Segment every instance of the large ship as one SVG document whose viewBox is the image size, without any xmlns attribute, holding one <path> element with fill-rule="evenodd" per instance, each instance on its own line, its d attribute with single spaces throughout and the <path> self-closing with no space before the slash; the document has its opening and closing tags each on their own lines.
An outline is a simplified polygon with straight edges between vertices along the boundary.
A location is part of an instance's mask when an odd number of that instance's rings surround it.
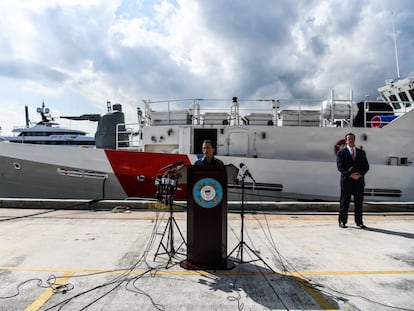
<svg viewBox="0 0 414 311">
<path fill-rule="evenodd" d="M 23 127 L 15 127 L 12 132 L 15 135 L 3 137 L 3 140 L 13 143 L 39 144 L 50 145 L 59 145 L 82 146 L 95 146 L 95 138 L 91 136 L 87 136 L 86 132 L 74 129 L 64 128 L 60 127 L 58 123 L 56 123 L 50 113 L 50 111 L 42 101 L 42 106 L 38 107 L 36 111 L 40 114 L 41 120 L 32 126 L 29 117 L 28 106 L 25 106 L 26 125 Z"/>
<path fill-rule="evenodd" d="M 339 173 L 336 167 L 336 154 L 344 145 L 345 134 L 352 131 L 356 137 L 356 145 L 365 150 L 371 167 L 366 177 L 365 199 L 369 201 L 414 201 L 414 152 L 413 123 L 414 78 L 392 81 L 379 89 L 380 100 L 369 100 L 355 104 L 352 91 L 347 99 L 338 99 L 332 90 L 328 100 L 298 100 L 270 99 L 248 100 L 234 97 L 224 101 L 202 99 L 158 101 L 143 100 L 143 109 L 137 108 L 137 123 L 126 125 L 121 105 L 116 105 L 100 118 L 95 136 L 96 148 L 87 148 L 33 144 L 18 144 L 5 141 L 0 142 L 0 197 L 103 199 L 154 198 L 156 190 L 155 182 L 161 169 L 175 163 L 191 166 L 201 155 L 202 140 L 209 139 L 216 143 L 216 156 L 226 164 L 242 169 L 248 168 L 252 178 L 243 183 L 247 200 L 263 201 L 298 200 L 337 200 L 339 196 Z M 228 186 L 228 199 L 240 199 L 241 187 L 236 177 Z M 179 182 L 176 199 L 186 199 L 186 185 Z"/>
</svg>

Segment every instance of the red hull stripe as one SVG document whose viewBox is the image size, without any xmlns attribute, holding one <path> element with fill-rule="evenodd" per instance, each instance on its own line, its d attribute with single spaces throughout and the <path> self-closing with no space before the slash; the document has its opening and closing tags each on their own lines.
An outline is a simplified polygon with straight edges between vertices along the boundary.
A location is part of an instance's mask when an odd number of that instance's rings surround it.
<svg viewBox="0 0 414 311">
<path fill-rule="evenodd" d="M 154 198 L 156 190 L 154 183 L 155 178 L 159 173 L 160 168 L 162 168 L 170 164 L 182 161 L 187 165 L 191 164 L 187 155 L 179 154 L 174 154 L 158 153 L 110 150 L 105 150 L 106 155 L 111 165 L 114 172 L 128 197 L 139 197 Z M 179 187 L 183 190 L 177 191 L 176 196 L 177 199 L 184 199 L 186 196 L 186 187 Z M 140 175 L 144 177 L 143 181 L 139 179 Z"/>
</svg>

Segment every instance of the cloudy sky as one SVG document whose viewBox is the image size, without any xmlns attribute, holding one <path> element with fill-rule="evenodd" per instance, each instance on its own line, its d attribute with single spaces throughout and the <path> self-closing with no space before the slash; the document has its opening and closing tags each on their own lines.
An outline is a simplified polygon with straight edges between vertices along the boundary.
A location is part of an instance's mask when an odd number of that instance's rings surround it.
<svg viewBox="0 0 414 311">
<path fill-rule="evenodd" d="M 395 24 L 401 77 L 414 76 L 414 1 L 408 0 L 302 0 L 116 0 L 20 0 L 16 1 L 1 1 L 0 38 L 0 125 L 3 135 L 9 134 L 15 125 L 25 125 L 24 106 L 29 105 L 31 121 L 38 121 L 35 110 L 44 101 L 54 116 L 88 113 L 106 113 L 106 101 L 123 104 L 129 122 L 136 121 L 135 112 L 137 107 L 143 108 L 142 99 L 215 98 L 225 99 L 234 97 L 260 99 L 281 98 L 328 98 L 331 88 L 347 97 L 351 88 L 357 101 L 367 95 L 377 97 L 377 88 L 383 85 L 385 80 L 397 78 L 392 27 L 392 15 Z M 73 121 L 68 125 L 74 128 L 90 130 L 97 126 Z"/>
</svg>

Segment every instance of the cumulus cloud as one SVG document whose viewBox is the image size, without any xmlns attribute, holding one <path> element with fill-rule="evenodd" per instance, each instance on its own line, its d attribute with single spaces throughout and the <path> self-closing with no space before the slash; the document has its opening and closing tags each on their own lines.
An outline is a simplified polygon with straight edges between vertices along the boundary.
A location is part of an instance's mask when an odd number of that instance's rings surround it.
<svg viewBox="0 0 414 311">
<path fill-rule="evenodd" d="M 262 0 L 254 1 L 188 0 L 50 1 L 40 0 L 35 1 L 17 1 L 0 4 L 0 8 L 4 13 L 0 25 L 0 80 L 11 87 L 0 96 L 2 106 L 24 100 L 26 105 L 44 98 L 66 115 L 69 108 L 76 106 L 80 113 L 105 112 L 107 100 L 122 103 L 127 111 L 133 111 L 142 99 L 201 98 L 229 98 L 236 96 L 243 98 L 327 98 L 332 88 L 341 96 L 347 96 L 352 88 L 357 101 L 367 94 L 377 97 L 377 87 L 383 86 L 384 80 L 397 77 L 391 21 L 393 10 L 399 50 L 400 70 L 402 77 L 414 74 L 412 52 L 414 44 L 413 1 L 403 0 L 392 3 L 386 0 L 314 1 L 282 1 Z M 0 119 L 4 129 L 9 120 Z"/>
</svg>

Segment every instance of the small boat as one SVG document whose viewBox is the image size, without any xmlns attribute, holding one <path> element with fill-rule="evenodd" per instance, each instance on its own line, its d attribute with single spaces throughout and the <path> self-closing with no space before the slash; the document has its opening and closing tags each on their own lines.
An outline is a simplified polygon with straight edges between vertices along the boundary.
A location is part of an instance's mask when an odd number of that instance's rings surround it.
<svg viewBox="0 0 414 311">
<path fill-rule="evenodd" d="M 253 201 L 274 201 L 297 200 L 316 201 L 339 200 L 339 173 L 336 167 L 336 154 L 345 144 L 344 136 L 350 131 L 356 135 L 356 145 L 365 150 L 371 167 L 366 177 L 365 199 L 371 201 L 414 201 L 414 138 L 412 134 L 414 121 L 414 78 L 392 81 L 379 89 L 380 100 L 367 99 L 355 104 L 352 91 L 347 99 L 338 99 L 332 90 L 329 100 L 282 99 L 242 99 L 235 97 L 224 100 L 192 99 L 159 101 L 143 100 L 144 107 L 137 109 L 137 122 L 133 124 L 125 123 L 121 105 L 116 105 L 100 118 L 95 136 L 95 148 L 77 148 L 62 146 L 0 142 L 0 197 L 103 199 L 155 198 L 156 190 L 155 182 L 162 168 L 175 163 L 190 165 L 200 157 L 203 140 L 210 139 L 216 143 L 216 155 L 227 165 L 233 165 L 241 170 L 248 168 L 252 177 L 244 183 L 245 199 Z M 228 200 L 241 200 L 241 184 L 236 179 L 228 185 Z M 179 180 L 175 199 L 186 199 L 186 185 Z"/>
<path fill-rule="evenodd" d="M 65 128 L 61 128 L 58 123 L 54 122 L 54 120 L 51 116 L 49 108 L 46 108 L 44 102 L 42 102 L 42 106 L 37 108 L 37 113 L 41 114 L 41 121 L 30 127 L 30 123 L 28 115 L 28 106 L 25 107 L 26 117 L 26 127 L 17 127 L 13 129 L 14 136 L 7 136 L 3 137 L 3 140 L 13 143 L 38 144 L 47 145 L 91 146 L 95 146 L 95 138 L 91 136 L 87 136 L 86 132 L 78 130 Z"/>
</svg>

